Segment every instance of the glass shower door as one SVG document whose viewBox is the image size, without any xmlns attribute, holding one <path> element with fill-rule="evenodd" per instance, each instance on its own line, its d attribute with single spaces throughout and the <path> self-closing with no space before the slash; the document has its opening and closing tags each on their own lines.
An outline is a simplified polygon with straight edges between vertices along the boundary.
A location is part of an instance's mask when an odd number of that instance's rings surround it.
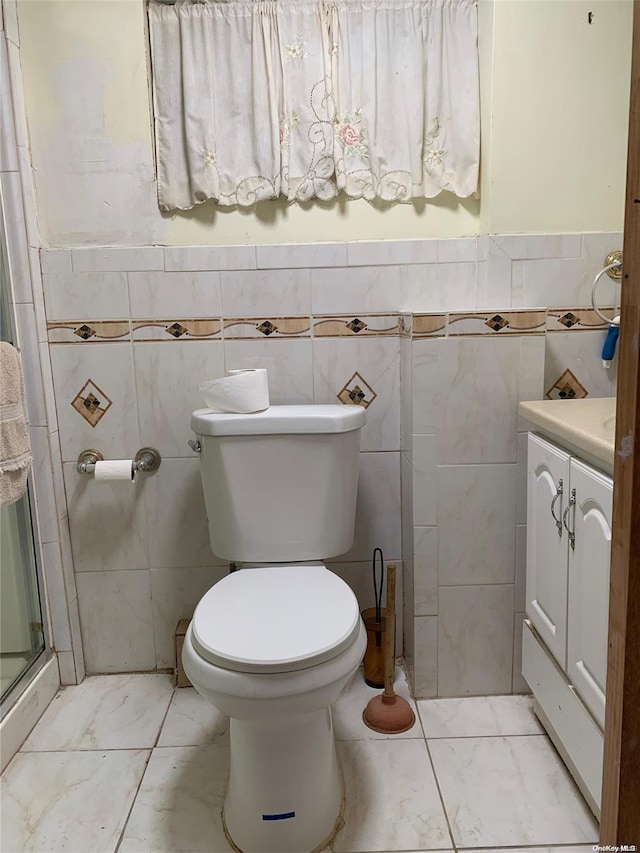
<svg viewBox="0 0 640 853">
<path fill-rule="evenodd" d="M 34 552 L 28 491 L 17 503 L 0 509 L 0 702 L 24 675 L 45 648 L 41 609 Z"/>
<path fill-rule="evenodd" d="M 28 488 L 24 495 L 14 504 L 0 508 L 0 702 L 4 701 L 45 651 L 45 640 L 30 499 L 31 477 L 29 477 Z M 0 339 L 16 344 L 16 327 L 10 283 L 2 206 L 0 197 Z"/>
</svg>

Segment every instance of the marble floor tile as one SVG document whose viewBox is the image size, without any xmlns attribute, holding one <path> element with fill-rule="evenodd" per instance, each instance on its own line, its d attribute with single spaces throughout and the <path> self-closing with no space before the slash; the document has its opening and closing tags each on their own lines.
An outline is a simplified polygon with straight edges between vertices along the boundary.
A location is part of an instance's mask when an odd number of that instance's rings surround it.
<svg viewBox="0 0 640 853">
<path fill-rule="evenodd" d="M 2 819 L 0 849 L 4 851 L 30 851 L 37 853 L 112 853 L 115 849 L 150 753 L 146 750 L 108 752 L 42 753 L 19 753 L 2 776 Z"/>
<path fill-rule="evenodd" d="M 411 698 L 405 674 L 400 668 L 396 667 L 394 689 L 397 694 L 408 701 L 416 716 L 416 722 L 410 730 L 401 734 L 392 736 L 373 731 L 366 726 L 362 720 L 362 714 L 369 700 L 375 696 L 381 694 L 382 690 L 369 687 L 365 682 L 362 670 L 358 671 L 339 699 L 332 708 L 332 715 L 336 740 L 386 739 L 390 737 L 397 738 L 423 738 L 423 733 L 420 724 L 415 701 Z"/>
<path fill-rule="evenodd" d="M 154 749 L 123 836 L 119 853 L 224 853 L 232 850 L 224 834 L 221 818 L 221 813 L 228 774 L 228 749 L 222 746 L 188 747 Z"/>
<path fill-rule="evenodd" d="M 345 824 L 333 843 L 335 853 L 358 853 L 362 851 L 436 850 L 450 848 L 452 844 L 440 798 L 424 742 L 413 739 L 388 740 L 354 740 L 337 742 L 338 752 L 344 774 L 346 791 Z"/>
<path fill-rule="evenodd" d="M 175 690 L 158 742 L 158 747 L 195 746 L 213 744 L 228 744 L 229 736 L 229 719 L 199 695 L 194 688 L 181 688 Z"/>
<path fill-rule="evenodd" d="M 473 847 L 578 844 L 598 841 L 597 823 L 546 735 L 519 737 L 489 737 L 430 740 L 429 747 L 446 810 L 449 817 L 456 847 Z"/>
<path fill-rule="evenodd" d="M 155 743 L 173 692 L 173 678 L 163 674 L 124 674 L 87 677 L 81 685 L 67 687 L 58 693 L 23 746 L 24 752 L 79 750 L 114 750 L 152 747 Z"/>
<path fill-rule="evenodd" d="M 424 700 L 418 701 L 418 708 L 426 738 L 448 738 L 517 735 L 536 735 L 544 732 L 533 711 L 533 701 L 531 696 L 496 696 Z"/>
<path fill-rule="evenodd" d="M 174 690 L 171 677 L 159 674 L 96 675 L 60 692 L 2 777 L 2 820 L 0 850 L 45 853 L 183 853 L 227 853 L 232 849 L 222 830 L 221 813 L 228 775 L 228 720 L 190 688 Z M 326 853 L 413 853 L 481 848 L 485 853 L 549 853 L 589 853 L 597 837 L 597 825 L 562 762 L 535 719 L 529 696 L 491 696 L 417 701 L 419 717 L 413 729 L 396 738 L 369 731 L 360 718 L 368 698 L 380 692 L 366 686 L 359 672 L 333 709 L 337 748 L 346 783 L 345 823 Z M 410 700 L 404 672 L 397 668 L 395 686 L 398 694 Z M 424 725 L 435 773 L 422 734 Z M 450 838 L 445 808 L 453 834 Z M 158 747 L 150 751 L 159 734 Z"/>
</svg>

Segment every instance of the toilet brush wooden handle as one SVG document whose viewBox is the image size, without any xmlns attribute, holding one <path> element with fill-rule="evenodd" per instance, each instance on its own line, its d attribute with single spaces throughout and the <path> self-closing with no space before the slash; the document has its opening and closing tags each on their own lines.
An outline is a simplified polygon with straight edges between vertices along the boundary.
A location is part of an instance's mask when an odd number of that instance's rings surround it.
<svg viewBox="0 0 640 853">
<path fill-rule="evenodd" d="M 396 565 L 390 564 L 387 568 L 387 590 L 386 609 L 385 632 L 385 682 L 384 697 L 391 698 L 395 696 L 393 688 L 395 667 L 394 653 L 395 649 L 395 597 L 396 575 Z"/>
</svg>

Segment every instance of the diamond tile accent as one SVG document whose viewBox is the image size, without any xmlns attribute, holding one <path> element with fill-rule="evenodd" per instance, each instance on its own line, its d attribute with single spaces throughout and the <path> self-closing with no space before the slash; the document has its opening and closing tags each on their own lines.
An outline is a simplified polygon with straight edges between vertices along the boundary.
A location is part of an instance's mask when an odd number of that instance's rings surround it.
<svg viewBox="0 0 640 853">
<path fill-rule="evenodd" d="M 372 388 L 358 372 L 356 371 L 336 396 L 344 405 L 360 405 L 366 408 L 374 401 L 377 396 L 376 392 Z"/>
<path fill-rule="evenodd" d="M 558 318 L 558 322 L 562 323 L 564 325 L 569 328 L 581 322 L 581 318 L 571 312 L 567 312 L 562 316 Z"/>
<path fill-rule="evenodd" d="M 83 401 L 84 407 L 93 415 L 97 409 L 98 410 L 101 404 L 101 401 L 95 397 L 94 393 L 89 393 Z"/>
<path fill-rule="evenodd" d="M 112 405 L 113 401 L 90 379 L 89 379 L 71 402 L 72 407 L 93 427 L 97 426 L 100 420 Z"/>
<path fill-rule="evenodd" d="M 587 397 L 589 392 L 580 382 L 570 369 L 566 369 L 546 393 L 547 399 L 579 399 Z"/>
<path fill-rule="evenodd" d="M 188 333 L 188 329 L 183 326 L 180 323 L 176 322 L 166 328 L 167 333 L 171 335 L 176 338 L 182 337 L 184 335 Z"/>
<path fill-rule="evenodd" d="M 352 320 L 346 324 L 347 328 L 348 328 L 356 334 L 363 330 L 367 328 L 367 324 L 356 317 Z"/>
<path fill-rule="evenodd" d="M 80 337 L 84 340 L 86 340 L 96 335 L 96 330 L 85 323 L 74 330 L 74 334 Z"/>
<path fill-rule="evenodd" d="M 256 327 L 258 331 L 267 336 L 268 336 L 278 331 L 278 326 L 274 324 L 269 320 L 265 320 L 260 324 Z"/>
<path fill-rule="evenodd" d="M 485 325 L 491 327 L 495 332 L 499 331 L 503 328 L 509 326 L 509 321 L 500 315 L 497 314 L 484 323 Z"/>
</svg>

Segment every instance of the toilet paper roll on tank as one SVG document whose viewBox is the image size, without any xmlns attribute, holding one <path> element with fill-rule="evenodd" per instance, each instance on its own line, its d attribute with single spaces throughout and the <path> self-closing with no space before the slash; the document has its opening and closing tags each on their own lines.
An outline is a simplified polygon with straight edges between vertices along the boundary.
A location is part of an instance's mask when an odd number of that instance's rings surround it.
<svg viewBox="0 0 640 853">
<path fill-rule="evenodd" d="M 267 369 L 251 369 L 229 370 L 226 377 L 207 381 L 199 383 L 198 387 L 208 408 L 212 411 L 218 413 L 238 413 L 245 414 L 261 412 L 268 408 L 270 404 L 269 399 Z"/>
</svg>

